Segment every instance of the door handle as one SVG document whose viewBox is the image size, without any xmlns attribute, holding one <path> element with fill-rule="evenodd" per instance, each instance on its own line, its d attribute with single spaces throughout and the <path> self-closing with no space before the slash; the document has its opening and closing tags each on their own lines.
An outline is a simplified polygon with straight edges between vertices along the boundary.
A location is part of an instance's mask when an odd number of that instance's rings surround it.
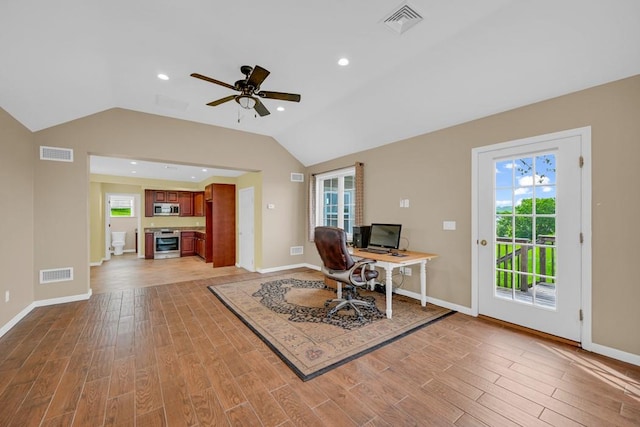
<svg viewBox="0 0 640 427">
<path fill-rule="evenodd" d="M 483 239 L 483 240 L 480 241 L 480 243 L 482 246 L 486 246 L 487 245 L 487 241 Z"/>
</svg>

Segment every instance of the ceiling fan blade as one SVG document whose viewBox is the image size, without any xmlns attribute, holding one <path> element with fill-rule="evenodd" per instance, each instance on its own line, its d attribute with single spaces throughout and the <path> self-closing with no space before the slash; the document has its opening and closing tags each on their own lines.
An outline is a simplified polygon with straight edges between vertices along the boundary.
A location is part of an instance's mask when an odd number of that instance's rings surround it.
<svg viewBox="0 0 640 427">
<path fill-rule="evenodd" d="M 206 76 L 196 73 L 192 73 L 191 76 L 200 79 L 229 88 L 233 90 L 238 90 L 233 86 L 231 85 L 226 83 Z"/>
<path fill-rule="evenodd" d="M 262 91 L 256 94 L 263 98 L 270 99 L 284 100 L 287 101 L 300 102 L 301 98 L 301 95 L 297 94 L 284 93 L 278 92 L 266 91 Z"/>
<path fill-rule="evenodd" d="M 231 95 L 211 102 L 205 105 L 212 106 L 216 106 L 229 101 L 235 99 L 236 95 Z"/>
<path fill-rule="evenodd" d="M 263 116 L 269 115 L 270 113 L 266 107 L 262 104 L 260 100 L 256 98 L 254 98 L 256 101 L 256 103 L 254 107 L 255 111 L 262 117 Z"/>
<path fill-rule="evenodd" d="M 257 65 L 253 69 L 247 81 L 247 85 L 255 87 L 253 88 L 258 88 L 260 85 L 266 78 L 270 73 L 269 71 Z"/>
</svg>

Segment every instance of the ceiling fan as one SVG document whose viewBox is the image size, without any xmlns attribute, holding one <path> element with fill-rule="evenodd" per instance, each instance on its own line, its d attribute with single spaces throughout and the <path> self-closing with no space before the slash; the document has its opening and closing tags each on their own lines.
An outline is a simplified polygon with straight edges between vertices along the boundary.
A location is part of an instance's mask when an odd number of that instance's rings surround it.
<svg viewBox="0 0 640 427">
<path fill-rule="evenodd" d="M 191 76 L 197 78 L 240 92 L 240 95 L 231 95 L 208 103 L 209 106 L 216 106 L 231 100 L 235 100 L 242 108 L 249 109 L 254 109 L 261 116 L 265 116 L 271 113 L 268 110 L 260 100 L 260 98 L 299 102 L 302 97 L 298 94 L 294 94 L 269 91 L 261 91 L 260 86 L 270 73 L 269 71 L 257 65 L 254 67 L 244 65 L 239 68 L 245 78 L 237 81 L 233 85 L 196 73 L 192 73 Z"/>
</svg>

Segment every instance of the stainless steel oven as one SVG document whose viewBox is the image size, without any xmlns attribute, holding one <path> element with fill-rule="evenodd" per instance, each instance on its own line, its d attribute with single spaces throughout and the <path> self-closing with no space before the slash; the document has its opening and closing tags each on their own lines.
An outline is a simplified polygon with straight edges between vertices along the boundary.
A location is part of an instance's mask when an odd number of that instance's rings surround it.
<svg viewBox="0 0 640 427">
<path fill-rule="evenodd" d="M 167 229 L 163 229 L 158 231 L 154 232 L 154 259 L 160 259 L 180 257 L 180 231 Z"/>
</svg>

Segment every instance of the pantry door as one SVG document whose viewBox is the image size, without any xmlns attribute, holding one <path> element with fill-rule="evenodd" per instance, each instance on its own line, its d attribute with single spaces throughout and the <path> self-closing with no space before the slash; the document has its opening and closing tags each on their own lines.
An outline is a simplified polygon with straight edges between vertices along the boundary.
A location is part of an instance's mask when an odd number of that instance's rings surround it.
<svg viewBox="0 0 640 427">
<path fill-rule="evenodd" d="M 477 232 L 476 236 L 478 313 L 484 315 L 575 341 L 581 341 L 583 308 L 584 218 L 591 218 L 582 211 L 589 208 L 583 202 L 584 183 L 583 179 L 585 138 L 590 138 L 590 131 L 585 136 L 583 129 L 519 140 L 474 150 L 477 175 Z"/>
</svg>

